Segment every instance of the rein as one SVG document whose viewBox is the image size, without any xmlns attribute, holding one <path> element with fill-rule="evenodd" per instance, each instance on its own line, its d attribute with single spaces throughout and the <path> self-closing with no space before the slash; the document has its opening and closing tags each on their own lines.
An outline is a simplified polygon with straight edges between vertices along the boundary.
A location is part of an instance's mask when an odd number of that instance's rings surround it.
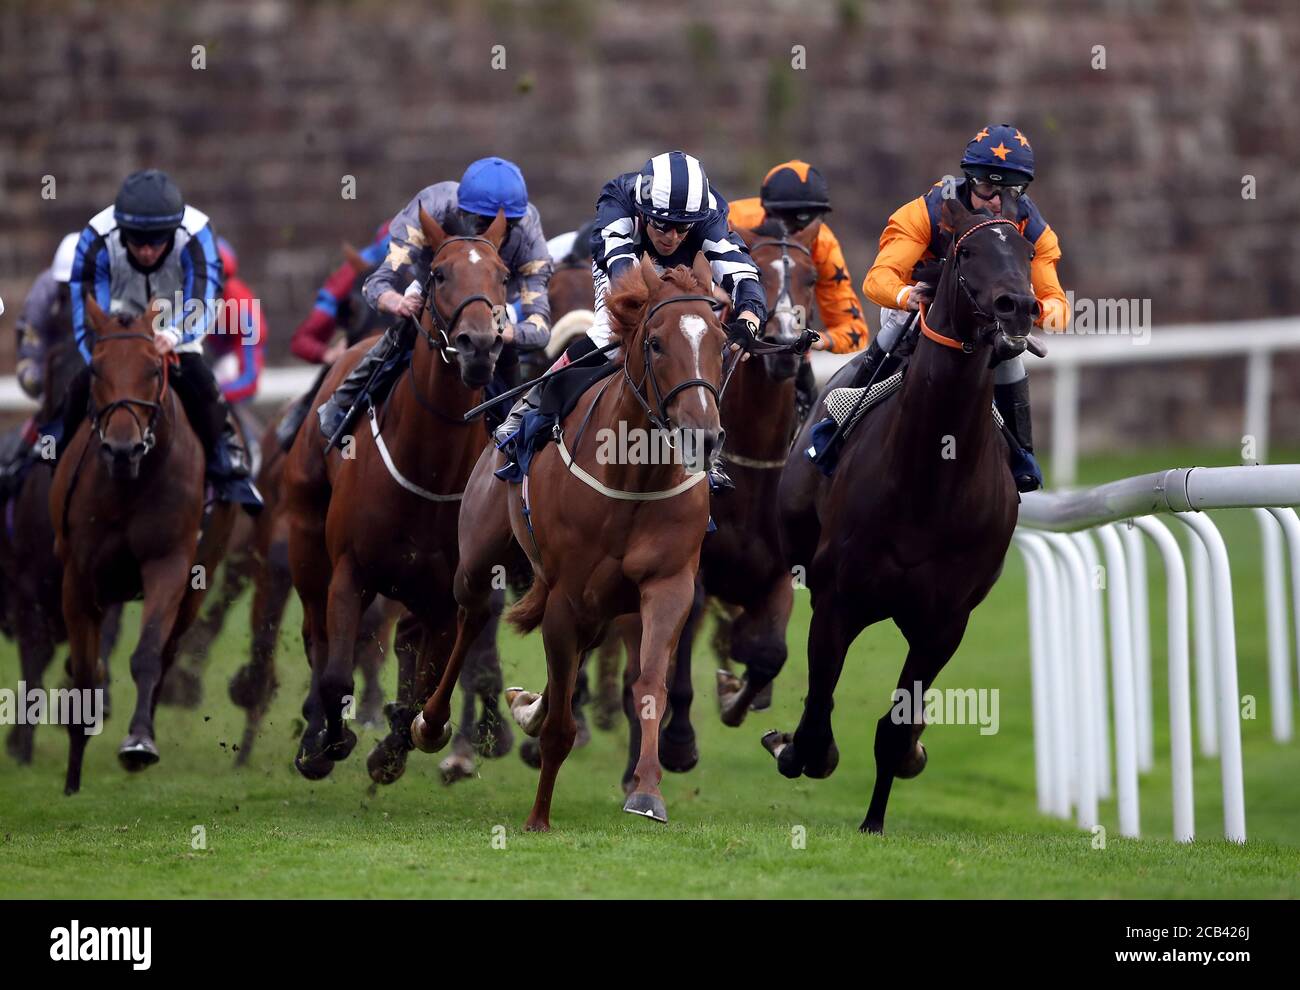
<svg viewBox="0 0 1300 990">
<path fill-rule="evenodd" d="M 728 373 L 721 389 L 702 378 L 687 379 L 674 386 L 666 393 L 662 392 L 651 365 L 650 335 L 645 331 L 651 319 L 658 310 L 670 304 L 686 302 L 702 301 L 714 306 L 717 302 L 712 295 L 690 294 L 671 297 L 660 301 L 648 310 L 641 323 L 644 370 L 641 383 L 633 382 L 625 359 L 623 369 L 624 379 L 653 426 L 668 433 L 672 429 L 667 412 L 667 405 L 681 392 L 694 386 L 703 388 L 714 396 L 716 405 L 721 405 L 722 395 L 731 377 Z M 647 399 L 642 392 L 648 379 L 659 409 L 659 415 L 653 411 Z"/>
</svg>

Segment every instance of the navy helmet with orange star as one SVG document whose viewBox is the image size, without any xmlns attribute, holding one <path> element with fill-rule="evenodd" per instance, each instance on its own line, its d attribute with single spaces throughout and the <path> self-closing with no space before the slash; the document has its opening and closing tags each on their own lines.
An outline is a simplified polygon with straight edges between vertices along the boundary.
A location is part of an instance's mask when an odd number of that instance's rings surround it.
<svg viewBox="0 0 1300 990">
<path fill-rule="evenodd" d="M 1006 123 L 985 126 L 968 143 L 961 161 L 962 170 L 972 178 L 1000 185 L 1013 186 L 1027 185 L 1034 177 L 1034 154 L 1028 139 L 1014 126 Z"/>
</svg>

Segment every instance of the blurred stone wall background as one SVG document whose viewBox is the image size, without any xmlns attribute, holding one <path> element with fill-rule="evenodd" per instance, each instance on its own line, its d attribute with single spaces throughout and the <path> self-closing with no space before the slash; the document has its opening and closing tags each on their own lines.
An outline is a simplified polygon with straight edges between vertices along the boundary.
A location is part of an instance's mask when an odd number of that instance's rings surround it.
<svg viewBox="0 0 1300 990">
<path fill-rule="evenodd" d="M 588 215 L 602 181 L 660 151 L 679 146 L 701 157 L 715 184 L 730 198 L 753 194 L 770 164 L 797 155 L 821 166 L 837 203 L 832 220 L 859 283 L 889 212 L 956 167 L 965 142 L 984 122 L 1012 121 L 1032 139 L 1041 172 L 1032 194 L 1063 241 L 1062 281 L 1081 297 L 1150 297 L 1155 324 L 1300 314 L 1300 113 L 1300 10 L 1293 0 L 1068 3 L 1021 0 L 947 0 L 931 3 L 819 0 L 599 2 L 595 0 L 215 0 L 192 3 L 11 1 L 0 4 L 0 291 L 8 311 L 0 321 L 0 372 L 13 371 L 13 315 L 60 238 L 111 201 L 121 177 L 138 167 L 164 167 L 239 251 L 243 275 L 261 296 L 270 327 L 269 363 L 288 362 L 288 338 L 346 239 L 358 245 L 421 186 L 458 175 L 473 158 L 496 153 L 520 162 L 549 234 L 573 228 Z M 1242 369 L 1238 360 L 1084 374 L 1083 447 L 1239 440 Z M 1274 442 L 1300 442 L 1300 362 L 1283 358 L 1274 369 Z M 1050 375 L 1036 389 L 1040 433 L 1047 427 Z M 340 198 L 342 176 L 356 176 L 357 199 Z M 206 69 L 191 68 L 194 45 L 206 46 Z M 491 69 L 494 45 L 505 45 L 506 68 Z M 40 196 L 45 175 L 56 177 L 56 199 Z M 1256 199 L 1241 196 L 1245 175 L 1255 176 Z M 804 46 L 806 68 L 791 66 L 795 45 Z M 1105 69 L 1093 68 L 1096 45 L 1105 45 Z"/>
</svg>

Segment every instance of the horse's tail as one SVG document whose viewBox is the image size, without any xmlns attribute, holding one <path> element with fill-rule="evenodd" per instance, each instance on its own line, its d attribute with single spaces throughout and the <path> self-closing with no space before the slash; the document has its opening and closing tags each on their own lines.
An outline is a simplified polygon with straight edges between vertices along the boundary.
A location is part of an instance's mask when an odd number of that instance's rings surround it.
<svg viewBox="0 0 1300 990">
<path fill-rule="evenodd" d="M 507 621 L 521 633 L 530 633 L 540 625 L 544 615 L 549 588 L 539 575 L 535 577 L 525 596 L 512 606 L 506 614 Z"/>
</svg>

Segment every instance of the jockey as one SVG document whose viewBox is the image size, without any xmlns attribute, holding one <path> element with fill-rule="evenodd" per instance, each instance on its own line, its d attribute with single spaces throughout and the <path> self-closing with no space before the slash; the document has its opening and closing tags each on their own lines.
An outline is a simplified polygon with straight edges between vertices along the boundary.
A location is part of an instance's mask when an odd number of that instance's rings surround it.
<svg viewBox="0 0 1300 990">
<path fill-rule="evenodd" d="M 17 380 L 24 393 L 35 400 L 41 398 L 44 390 L 45 359 L 51 347 L 72 336 L 70 295 L 68 289 L 79 233 L 70 233 L 60 242 L 51 266 L 40 273 L 34 283 L 17 318 Z"/>
<path fill-rule="evenodd" d="M 408 290 L 417 282 L 422 288 L 428 277 L 434 251 L 425 243 L 419 219 L 420 206 L 450 234 L 481 235 L 503 210 L 508 228 L 498 253 L 510 272 L 507 295 L 515 319 L 505 333 L 506 346 L 496 366 L 505 378 L 518 366 L 518 351 L 545 347 L 550 334 L 547 288 L 552 268 L 539 213 L 529 201 L 524 177 L 514 163 L 493 156 L 472 162 L 460 181 L 439 182 L 420 191 L 389 224 L 391 238 L 385 259 L 363 284 L 363 296 L 374 310 L 398 317 L 420 317 L 421 295 Z M 415 333 L 410 320 L 401 320 L 379 339 L 318 411 L 322 434 L 332 438 L 377 366 L 387 366 L 386 378 L 372 385 L 372 396 L 380 395 L 406 367 L 402 355 L 412 348 Z"/>
<path fill-rule="evenodd" d="M 348 312 L 353 291 L 364 273 L 358 272 L 350 260 L 345 260 L 326 280 L 318 291 L 312 311 L 295 330 L 290 341 L 290 352 L 308 363 L 332 365 L 346 349 L 364 336 L 366 330 L 391 325 L 394 321 L 391 316 L 381 317 L 375 313 L 376 321 L 350 319 Z M 389 224 L 386 220 L 377 229 L 371 243 L 357 253 L 373 269 L 380 265 L 389 251 Z M 344 337 L 334 341 L 335 332 L 344 330 Z"/>
<path fill-rule="evenodd" d="M 730 203 L 729 220 L 733 228 L 756 229 L 769 218 L 777 219 L 790 237 L 815 224 L 819 225 L 812 249 L 812 255 L 817 271 L 816 296 L 817 310 L 826 330 L 812 347 L 837 353 L 857 351 L 866 345 L 869 333 L 838 239 L 822 218 L 831 208 L 827 183 L 818 169 L 799 159 L 775 165 L 764 178 L 759 197 L 739 200 Z M 815 382 L 810 361 L 804 357 L 796 381 L 802 410 L 811 408 L 815 395 Z"/>
<path fill-rule="evenodd" d="M 553 371 L 593 354 L 598 349 L 613 339 L 604 297 L 613 282 L 647 253 L 657 267 L 691 266 L 697 252 L 703 251 L 716 281 L 731 298 L 735 320 L 727 326 L 730 334 L 744 333 L 752 340 L 766 320 L 766 300 L 758 272 L 741 237 L 727 228 L 727 203 L 710 184 L 698 159 L 677 150 L 652 157 L 639 171 L 623 173 L 605 184 L 596 203 L 596 219 L 590 238 L 594 285 L 595 319 L 589 332 L 573 341 L 553 366 Z M 521 398 L 493 438 L 513 461 L 509 448 L 522 423 L 525 412 L 539 408 L 541 389 L 538 385 Z M 714 487 L 733 487 L 719 465 L 709 472 Z M 611 359 L 604 353 L 583 363 L 592 367 Z"/>
<path fill-rule="evenodd" d="M 1035 248 L 1030 272 L 1032 287 L 1042 310 L 1038 323 L 1048 330 L 1063 330 L 1069 320 L 1069 305 L 1056 271 L 1061 255 L 1058 239 L 1026 192 L 1035 174 L 1034 154 L 1027 138 L 1010 123 L 985 126 L 969 141 L 961 161 L 964 178 L 940 180 L 924 195 L 895 210 L 881 236 L 878 256 L 862 283 L 865 296 L 882 307 L 881 328 L 860 363 L 852 385 L 865 386 L 897 344 L 916 310 L 933 299 L 934 286 L 917 279 L 917 263 L 943 259 L 952 238 L 940 229 L 939 216 L 944 196 L 954 196 L 969 209 L 1012 220 Z M 1012 470 L 1020 492 L 1041 488 L 1043 480 L 1033 452 L 1027 373 L 1021 356 L 996 365 L 994 395 L 999 412 L 1021 450 L 1012 452 Z"/>
<path fill-rule="evenodd" d="M 206 340 L 210 352 L 215 376 L 227 402 L 233 406 L 248 401 L 256 394 L 263 365 L 265 330 L 259 304 L 251 289 L 238 275 L 238 258 L 230 244 L 223 238 L 218 238 L 217 244 L 224 275 L 222 302 L 242 320 L 237 333 L 209 334 Z"/>
<path fill-rule="evenodd" d="M 71 437 L 85 414 L 89 396 L 92 341 L 86 318 L 85 298 L 92 294 L 105 313 L 143 314 L 153 298 L 170 304 L 169 325 L 155 331 L 155 346 L 159 355 L 176 354 L 179 363 L 170 380 L 207 455 L 207 473 L 218 499 L 242 504 L 251 514 L 261 510 L 262 498 L 250 481 L 246 454 L 236 439 L 228 415 L 228 406 L 202 353 L 203 337 L 215 329 L 212 325 L 222 281 L 221 263 L 209 217 L 185 203 L 178 187 L 162 172 L 151 168 L 126 177 L 113 204 L 92 218 L 79 238 L 70 281 L 74 338 L 87 365 L 70 384 L 64 422 L 64 436 Z"/>
</svg>

